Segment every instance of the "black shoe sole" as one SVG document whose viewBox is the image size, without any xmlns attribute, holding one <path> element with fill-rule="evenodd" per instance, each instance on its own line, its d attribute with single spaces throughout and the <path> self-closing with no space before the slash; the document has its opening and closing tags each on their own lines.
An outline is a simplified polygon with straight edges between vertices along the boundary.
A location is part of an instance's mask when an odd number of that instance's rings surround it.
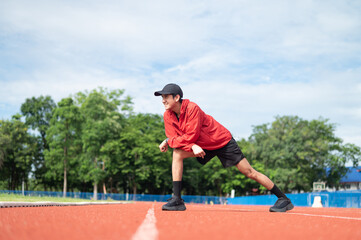
<svg viewBox="0 0 361 240">
<path fill-rule="evenodd" d="M 166 206 L 162 206 L 162 210 L 165 211 L 185 211 L 186 209 L 185 205 L 179 205 L 175 206 L 171 206 L 171 207 Z"/>
<path fill-rule="evenodd" d="M 271 212 L 285 212 L 293 209 L 294 207 L 294 206 L 291 202 L 283 208 L 274 208 L 272 207 L 268 210 Z"/>
</svg>

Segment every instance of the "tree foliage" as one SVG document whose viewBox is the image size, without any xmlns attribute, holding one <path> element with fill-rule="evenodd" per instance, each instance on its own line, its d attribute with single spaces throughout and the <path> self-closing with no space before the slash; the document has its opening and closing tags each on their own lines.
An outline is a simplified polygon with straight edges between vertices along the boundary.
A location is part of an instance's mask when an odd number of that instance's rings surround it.
<svg viewBox="0 0 361 240">
<path fill-rule="evenodd" d="M 33 130 L 37 139 L 38 144 L 37 145 L 38 149 L 34 157 L 34 161 L 33 166 L 35 170 L 34 175 L 36 179 L 36 184 L 42 184 L 46 188 L 47 186 L 51 187 L 54 183 L 46 177 L 46 173 L 50 170 L 45 167 L 44 152 L 45 150 L 49 150 L 49 146 L 46 137 L 46 133 L 50 125 L 50 121 L 52 117 L 53 109 L 57 107 L 53 100 L 50 96 L 41 96 L 39 97 L 34 97 L 26 99 L 25 103 L 21 104 L 21 110 L 22 114 L 25 118 L 25 123 L 28 127 L 28 128 Z"/>
<path fill-rule="evenodd" d="M 46 132 L 49 127 L 50 123 L 49 123 L 52 116 L 52 112 L 56 105 L 50 96 L 41 96 L 37 98 L 33 97 L 29 99 L 26 99 L 25 103 L 23 103 L 21 107 L 21 111 L 26 120 L 25 124 L 32 128 L 34 130 L 38 131 L 40 134 L 43 146 L 43 149 L 48 149 L 48 146 L 46 138 Z"/>
<path fill-rule="evenodd" d="M 104 89 L 100 89 L 87 93 L 78 93 L 78 101 L 80 105 L 80 110 L 85 120 L 82 125 L 82 140 L 83 152 L 81 158 L 81 178 L 85 181 L 93 181 L 94 190 L 94 197 L 96 200 L 98 189 L 98 184 L 107 177 L 107 172 L 105 169 L 106 163 L 109 159 L 108 155 L 104 154 L 104 149 L 109 142 L 119 139 L 119 136 L 122 131 L 124 123 L 124 116 L 117 110 L 131 110 L 129 106 L 131 103 L 129 98 L 121 99 L 124 91 L 120 90 L 108 91 Z"/>
<path fill-rule="evenodd" d="M 68 178 L 68 172 L 73 179 L 73 180 L 77 180 L 77 175 L 75 170 L 77 169 L 79 165 L 77 160 L 82 148 L 81 139 L 81 124 L 83 121 L 83 117 L 80 113 L 79 107 L 74 105 L 74 102 L 72 98 L 65 98 L 58 103 L 58 107 L 54 109 L 49 129 L 47 131 L 47 142 L 49 142 L 49 150 L 45 149 L 45 163 L 49 171 L 46 172 L 47 177 L 56 182 L 61 180 L 61 175 L 63 182 L 63 196 L 66 197 Z"/>
<path fill-rule="evenodd" d="M 165 138 L 163 116 L 156 114 L 134 113 L 132 99 L 128 96 L 124 96 L 124 90 L 111 90 L 100 88 L 87 92 L 80 92 L 55 104 L 50 96 L 26 99 L 21 108 L 24 123 L 21 119 L 21 115 L 15 115 L 13 119 L 0 121 L 0 188 L 17 189 L 22 180 L 30 184 L 28 188 L 43 190 L 47 189 L 69 191 L 93 191 L 95 199 L 99 188 L 101 192 L 123 193 L 168 194 L 172 193 L 172 178 L 171 173 L 172 149 L 165 153 L 160 152 L 158 146 Z M 358 146 L 351 144 L 343 144 L 342 140 L 335 135 L 335 125 L 322 118 L 309 121 L 296 116 L 277 116 L 273 122 L 255 126 L 249 139 L 241 139 L 238 143 L 249 162 L 256 170 L 265 174 L 286 192 L 297 190 L 310 191 L 314 181 L 322 180 L 337 187 L 340 179 L 346 172 L 345 164 L 351 162 L 355 165 L 360 164 L 361 152 Z M 227 195 L 235 188 L 237 195 L 266 193 L 267 189 L 240 173 L 236 167 L 224 168 L 216 157 L 203 167 L 194 157 L 184 161 L 183 184 L 183 195 Z"/>
<path fill-rule="evenodd" d="M 15 115 L 12 119 L 8 121 L 0 120 L 0 150 L 1 148 L 0 157 L 0 180 L 7 180 L 7 188 L 11 190 L 15 190 L 22 182 L 28 180 L 28 176 L 31 171 L 31 166 L 33 161 L 33 157 L 35 152 L 37 143 L 35 138 L 29 135 L 27 131 L 27 127 L 20 119 L 21 115 Z"/>
<path fill-rule="evenodd" d="M 343 145 L 341 139 L 334 135 L 335 125 L 328 123 L 328 119 L 321 119 L 308 121 L 295 116 L 276 117 L 276 120 L 271 124 L 265 124 L 255 127 L 252 135 L 249 140 L 251 144 L 250 155 L 251 158 L 264 164 L 266 175 L 270 176 L 280 187 L 286 191 L 295 190 L 301 190 L 310 191 L 313 181 L 322 180 L 326 181 L 330 184 L 335 184 L 346 172 L 345 164 L 347 160 L 352 159 L 355 165 L 360 158 L 357 155 L 358 148 L 354 145 L 349 144 Z M 338 176 L 325 172 L 328 167 L 333 172 L 339 172 Z"/>
</svg>

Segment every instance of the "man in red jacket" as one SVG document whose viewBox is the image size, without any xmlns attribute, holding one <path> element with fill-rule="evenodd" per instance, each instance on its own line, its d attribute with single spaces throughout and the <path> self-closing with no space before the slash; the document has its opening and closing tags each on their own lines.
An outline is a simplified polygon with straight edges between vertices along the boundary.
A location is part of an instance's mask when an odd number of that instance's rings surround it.
<svg viewBox="0 0 361 240">
<path fill-rule="evenodd" d="M 236 166 L 243 175 L 256 181 L 265 187 L 278 197 L 277 203 L 269 209 L 272 212 L 283 212 L 293 209 L 293 205 L 287 197 L 268 177 L 252 168 L 229 131 L 211 116 L 204 113 L 197 104 L 191 102 L 187 99 L 183 99 L 183 93 L 180 87 L 175 84 L 167 84 L 162 90 L 154 93 L 155 96 L 162 96 L 162 101 L 165 108 L 164 119 L 165 131 L 167 138 L 159 146 L 160 151 L 165 152 L 168 150 L 168 146 L 173 148 L 172 175 L 173 179 L 173 188 L 174 194 L 167 204 L 163 205 L 162 210 L 179 211 L 187 210 L 181 196 L 181 185 L 183 170 L 183 159 L 191 157 L 196 157 L 201 164 L 205 164 L 217 155 L 224 167 Z"/>
</svg>

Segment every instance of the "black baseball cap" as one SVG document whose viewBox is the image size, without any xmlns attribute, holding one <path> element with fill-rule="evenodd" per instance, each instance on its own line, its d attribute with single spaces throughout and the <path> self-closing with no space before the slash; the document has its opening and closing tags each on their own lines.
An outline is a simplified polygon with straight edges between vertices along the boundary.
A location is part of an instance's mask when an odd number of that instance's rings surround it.
<svg viewBox="0 0 361 240">
<path fill-rule="evenodd" d="M 183 97 L 183 93 L 181 88 L 176 84 L 172 83 L 168 84 L 162 89 L 163 90 L 157 91 L 153 94 L 156 96 L 159 96 L 163 94 L 177 94 L 175 95 L 179 94 L 181 98 Z"/>
</svg>

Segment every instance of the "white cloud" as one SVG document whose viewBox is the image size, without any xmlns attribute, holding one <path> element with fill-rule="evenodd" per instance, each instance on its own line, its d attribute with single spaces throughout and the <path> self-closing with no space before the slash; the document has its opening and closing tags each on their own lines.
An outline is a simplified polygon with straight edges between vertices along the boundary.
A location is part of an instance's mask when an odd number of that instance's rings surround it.
<svg viewBox="0 0 361 240">
<path fill-rule="evenodd" d="M 162 1 L 15 1 L 5 0 L 0 2 L 0 106 L 17 111 L 25 98 L 42 95 L 51 95 L 56 101 L 80 91 L 93 89 L 99 86 L 125 89 L 134 99 L 136 111 L 158 113 L 164 112 L 160 99 L 153 96 L 153 91 L 161 89 L 168 81 L 181 84 L 187 98 L 193 100 L 230 129 L 238 137 L 248 137 L 252 130 L 251 126 L 273 121 L 275 116 L 289 114 L 311 119 L 323 116 L 339 124 L 338 131 L 344 139 L 355 140 L 361 147 L 360 133 L 361 58 L 361 28 L 360 3 L 356 1 L 317 1 L 309 0 L 288 2 L 284 1 Z"/>
</svg>

